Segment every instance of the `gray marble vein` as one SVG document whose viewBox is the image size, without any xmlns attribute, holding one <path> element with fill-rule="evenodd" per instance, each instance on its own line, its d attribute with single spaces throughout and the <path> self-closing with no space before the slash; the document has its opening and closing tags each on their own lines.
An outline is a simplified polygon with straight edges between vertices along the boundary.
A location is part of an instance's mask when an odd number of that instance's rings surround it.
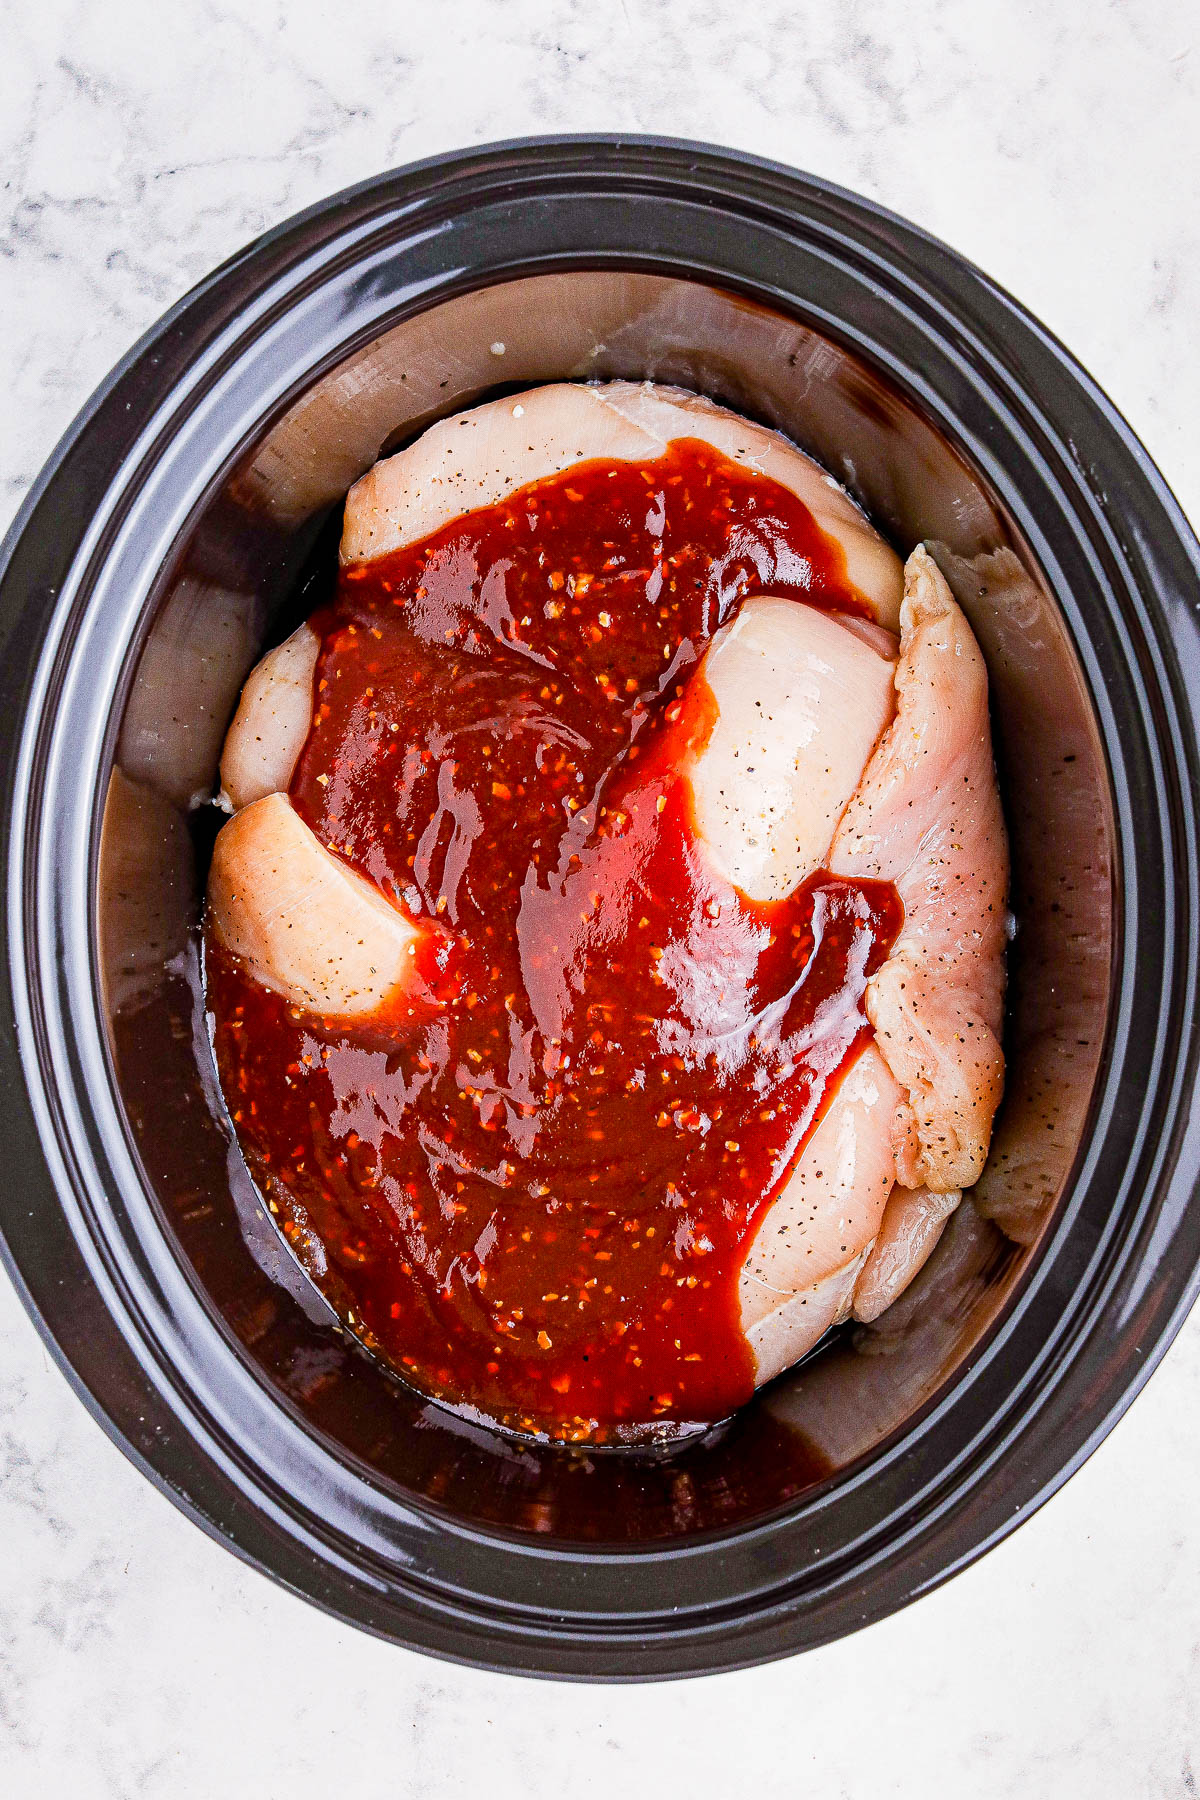
<svg viewBox="0 0 1200 1800">
<path fill-rule="evenodd" d="M 390 164 L 457 145 L 528 132 L 603 128 L 709 137 L 807 167 L 879 199 L 953 242 L 1028 303 L 1083 359 L 1140 431 L 1193 515 L 1200 515 L 1200 16 L 1193 0 L 1142 6 L 1073 0 L 911 0 L 901 8 L 864 0 L 426 0 L 343 8 L 317 0 L 2 0 L 0 16 L 0 529 L 93 384 L 166 305 L 251 236 L 326 193 Z M 0 1277 L 0 1794 L 106 1800 L 347 1794 L 428 1800 L 482 1791 L 497 1800 L 672 1790 L 701 1800 L 961 1796 L 977 1800 L 1155 1800 L 1196 1795 L 1200 1767 L 1200 1322 L 1191 1322 L 1139 1403 L 1083 1471 L 1032 1522 L 981 1564 L 903 1615 L 811 1657 L 742 1675 L 640 1691 L 556 1688 L 443 1668 L 343 1629 L 250 1573 L 185 1522 L 109 1445 L 49 1362 L 10 1288 Z"/>
</svg>

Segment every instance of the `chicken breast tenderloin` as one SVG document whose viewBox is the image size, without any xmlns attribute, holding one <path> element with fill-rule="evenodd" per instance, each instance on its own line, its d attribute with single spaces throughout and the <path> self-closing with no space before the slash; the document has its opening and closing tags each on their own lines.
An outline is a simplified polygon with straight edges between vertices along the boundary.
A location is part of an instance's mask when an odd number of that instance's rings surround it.
<svg viewBox="0 0 1200 1800">
<path fill-rule="evenodd" d="M 371 883 L 351 869 L 324 847 L 282 794 L 274 793 L 251 802 L 224 825 L 215 842 L 208 886 L 209 921 L 218 940 L 246 963 L 254 978 L 298 1007 L 329 1017 L 360 1018 L 375 1012 L 404 989 L 419 933 Z"/>
<path fill-rule="evenodd" d="M 854 1319 L 867 1324 L 878 1318 L 911 1283 L 935 1249 L 946 1224 L 962 1199 L 961 1190 L 935 1194 L 928 1188 L 909 1189 L 897 1183 L 887 1203 L 875 1240 L 855 1284 L 851 1309 Z"/>
<path fill-rule="evenodd" d="M 225 740 L 220 763 L 220 803 L 231 812 L 271 794 L 286 791 L 313 721 L 313 680 L 321 643 L 316 634 L 306 622 L 283 643 L 266 654 L 248 676 Z"/>
<path fill-rule="evenodd" d="M 466 512 L 498 502 L 521 487 L 587 460 L 644 461 L 659 458 L 673 440 L 699 438 L 732 460 L 777 481 L 803 501 L 822 531 L 843 549 L 848 577 L 880 623 L 894 631 L 898 623 L 902 583 L 900 562 L 838 483 L 779 433 L 750 422 L 696 394 L 668 386 L 618 381 L 602 385 L 554 383 L 480 406 L 433 425 L 409 447 L 375 465 L 353 486 L 347 499 L 341 553 L 343 564 L 369 561 L 421 539 Z"/>
</svg>

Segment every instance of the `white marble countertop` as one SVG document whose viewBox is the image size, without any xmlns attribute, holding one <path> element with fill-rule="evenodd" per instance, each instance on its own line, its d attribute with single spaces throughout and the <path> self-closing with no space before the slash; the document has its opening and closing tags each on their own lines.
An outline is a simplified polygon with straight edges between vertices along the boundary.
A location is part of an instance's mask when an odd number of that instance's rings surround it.
<svg viewBox="0 0 1200 1800">
<path fill-rule="evenodd" d="M 1084 360 L 1141 433 L 1194 518 L 1200 515 L 1200 17 L 1193 0 L 1082 7 L 1077 0 L 911 0 L 903 9 L 860 0 L 411 0 L 405 5 L 258 0 L 3 0 L 0 63 L 0 528 L 93 384 L 164 307 L 246 239 L 330 191 L 389 165 L 458 145 L 522 133 L 600 128 L 708 137 L 806 167 L 876 197 L 953 242 L 1030 305 Z M 1130 1414 L 1063 1493 L 986 1560 L 907 1612 L 827 1650 L 750 1673 L 633 1690 L 553 1686 L 456 1670 L 372 1641 L 304 1607 L 207 1540 L 127 1465 L 73 1398 L 0 1275 L 0 1792 L 10 1796 L 383 1796 L 432 1800 L 479 1791 L 496 1800 L 674 1790 L 695 1800 L 954 1796 L 1113 1800 L 1196 1795 L 1200 1773 L 1200 1323 L 1195 1316 Z"/>
</svg>

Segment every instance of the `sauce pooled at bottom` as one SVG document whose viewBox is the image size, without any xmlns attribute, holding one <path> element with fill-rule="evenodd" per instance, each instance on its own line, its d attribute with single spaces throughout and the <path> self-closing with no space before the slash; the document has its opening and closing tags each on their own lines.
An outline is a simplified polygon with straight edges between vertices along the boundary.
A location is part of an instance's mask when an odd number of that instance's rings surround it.
<svg viewBox="0 0 1200 1800">
<path fill-rule="evenodd" d="M 293 1248 L 354 1332 L 421 1389 L 511 1428 L 569 1440 L 620 1441 L 724 1418 L 753 1392 L 754 1367 L 738 1321 L 738 1275 L 754 1229 L 868 1033 L 863 994 L 901 924 L 893 887 L 817 874 L 784 901 L 752 904 L 712 870 L 696 837 L 681 759 L 712 728 L 712 696 L 687 674 L 747 591 L 762 589 L 861 615 L 841 554 L 791 492 L 689 439 L 649 464 L 588 463 L 530 486 L 391 556 L 342 570 L 334 600 L 310 621 L 321 638 L 313 727 L 293 777 L 291 801 L 322 842 L 389 894 L 424 931 L 410 991 L 367 1024 L 319 1020 L 251 981 L 234 958 L 210 939 L 206 972 L 219 1074 L 243 1152 Z"/>
</svg>

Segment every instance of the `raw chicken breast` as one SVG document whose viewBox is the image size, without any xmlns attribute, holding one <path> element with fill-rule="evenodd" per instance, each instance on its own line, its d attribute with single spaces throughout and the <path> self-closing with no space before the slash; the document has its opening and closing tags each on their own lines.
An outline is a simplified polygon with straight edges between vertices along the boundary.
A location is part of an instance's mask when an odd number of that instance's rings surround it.
<svg viewBox="0 0 1200 1800">
<path fill-rule="evenodd" d="M 248 676 L 222 751 L 220 803 L 232 812 L 269 794 L 286 791 L 313 720 L 313 678 L 321 641 L 306 623 L 280 645 L 263 657 Z"/>
<path fill-rule="evenodd" d="M 892 953 L 866 990 L 874 1039 L 856 1057 L 756 1231 L 739 1275 L 739 1314 L 760 1385 L 793 1364 L 843 1319 L 875 1320 L 924 1265 L 961 1193 L 982 1169 L 1004 1074 L 1000 1049 L 1007 853 L 993 768 L 983 658 L 939 571 L 922 548 L 901 565 L 837 484 L 784 438 L 682 390 L 619 381 L 603 386 L 552 384 L 447 419 L 360 479 L 346 500 L 342 563 L 369 562 L 581 460 L 652 461 L 676 438 L 697 438 L 792 490 L 845 553 L 848 577 L 870 606 L 872 620 L 836 614 L 772 594 L 753 595 L 711 643 L 696 674 L 716 715 L 711 733 L 688 766 L 697 836 L 718 871 L 753 902 L 783 899 L 816 870 L 895 882 L 906 916 Z M 214 935 L 245 961 L 252 976 L 299 1007 L 333 1017 L 363 1019 L 411 985 L 418 931 L 378 889 L 327 851 L 285 796 L 311 724 L 318 639 L 307 625 L 261 661 L 248 679 L 222 755 L 222 797 L 236 813 L 217 837 L 208 887 Z"/>
<path fill-rule="evenodd" d="M 893 1116 L 902 1096 L 878 1050 L 869 1045 L 845 1074 L 830 1105 L 759 1226 L 744 1263 L 739 1284 L 741 1323 L 755 1358 L 757 1383 L 770 1380 L 805 1354 L 829 1328 L 849 1315 L 860 1275 L 876 1241 L 894 1183 Z"/>
<path fill-rule="evenodd" d="M 354 485 L 347 499 L 341 553 L 343 563 L 367 562 L 425 537 L 466 512 L 494 504 L 520 488 L 586 460 L 647 461 L 661 456 L 671 440 L 699 437 L 726 456 L 779 482 L 806 504 L 820 528 L 843 548 L 848 578 L 870 606 L 876 620 L 893 630 L 898 623 L 902 584 L 900 562 L 835 480 L 782 436 L 684 390 L 645 383 L 615 382 L 599 386 L 557 382 L 483 405 L 433 425 L 405 450 L 377 464 Z"/>
<path fill-rule="evenodd" d="M 947 1222 L 961 1201 L 961 1192 L 934 1193 L 927 1188 L 910 1189 L 897 1184 L 889 1198 L 875 1243 L 860 1272 L 854 1290 L 852 1312 L 857 1322 L 870 1323 L 877 1319 L 910 1284 L 935 1249 Z"/>
<path fill-rule="evenodd" d="M 717 706 L 716 724 L 690 771 L 697 831 L 719 871 L 750 898 L 761 902 L 784 897 L 825 862 L 835 828 L 892 713 L 895 640 L 876 626 L 874 646 L 832 615 L 784 597 L 760 596 L 747 599 L 735 619 L 713 639 L 696 678 L 706 683 Z"/>
<path fill-rule="evenodd" d="M 876 1319 L 922 1268 L 966 1186 L 982 1169 L 1004 1073 L 998 1038 L 1002 1013 L 1006 847 L 992 760 L 985 668 L 973 637 L 933 561 L 920 549 L 909 561 L 899 663 L 887 655 L 888 643 L 853 638 L 844 621 L 783 599 L 752 598 L 711 647 L 700 670 L 720 708 L 716 725 L 691 774 L 698 832 L 723 872 L 754 899 L 782 898 L 818 866 L 852 877 L 894 880 L 904 905 L 905 921 L 891 955 L 868 988 L 867 1007 L 878 1043 L 848 1072 L 826 1115 L 761 1222 L 741 1276 L 742 1321 L 763 1382 L 804 1354 L 829 1326 L 850 1315 Z"/>
<path fill-rule="evenodd" d="M 905 920 L 891 955 L 868 987 L 867 1008 L 881 1052 L 908 1098 L 897 1116 L 896 1171 L 903 1184 L 946 1193 L 974 1183 L 983 1168 L 1005 1069 L 999 1039 L 1003 1007 L 1007 846 L 993 763 L 984 660 L 934 560 L 920 546 L 908 560 L 896 679 L 897 711 L 838 827 L 828 865 L 835 874 L 893 880 L 905 907 Z"/>
<path fill-rule="evenodd" d="M 245 961 L 253 978 L 297 1006 L 327 1016 L 360 1017 L 375 1011 L 409 980 L 418 932 L 376 888 L 327 851 L 281 793 L 253 800 L 224 825 L 215 842 L 208 886 L 209 917 L 218 940 Z"/>
</svg>

